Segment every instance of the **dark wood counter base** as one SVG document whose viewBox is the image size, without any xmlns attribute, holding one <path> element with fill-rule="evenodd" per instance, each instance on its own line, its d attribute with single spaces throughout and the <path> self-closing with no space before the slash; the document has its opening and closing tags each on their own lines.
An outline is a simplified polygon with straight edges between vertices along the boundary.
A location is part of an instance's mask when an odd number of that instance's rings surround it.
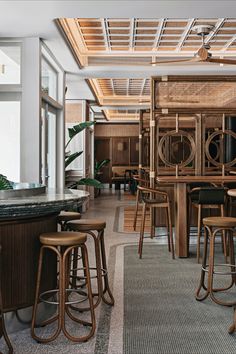
<svg viewBox="0 0 236 354">
<path fill-rule="evenodd" d="M 44 232 L 51 232 L 57 230 L 56 213 L 48 216 L 38 217 L 23 219 L 17 219 L 6 221 L 0 221 L 0 243 L 2 246 L 2 291 L 4 312 L 11 311 L 31 306 L 34 302 L 36 277 L 39 252 L 40 246 L 39 235 Z M 56 260 L 52 254 L 48 254 L 45 260 L 44 267 L 48 270 L 43 274 L 47 274 L 42 281 L 43 288 L 48 289 L 55 287 L 56 279 Z"/>
</svg>

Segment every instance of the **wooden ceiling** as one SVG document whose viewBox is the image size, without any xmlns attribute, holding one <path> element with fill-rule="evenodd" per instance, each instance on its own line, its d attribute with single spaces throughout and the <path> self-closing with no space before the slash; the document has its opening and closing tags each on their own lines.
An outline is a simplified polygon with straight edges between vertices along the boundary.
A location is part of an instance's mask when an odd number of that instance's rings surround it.
<svg viewBox="0 0 236 354">
<path fill-rule="evenodd" d="M 150 104 L 150 81 L 148 73 L 152 61 L 189 58 L 193 57 L 202 44 L 202 39 L 194 32 L 193 27 L 197 25 L 214 25 L 213 29 L 205 39 L 205 43 L 209 44 L 214 57 L 236 57 L 236 18 L 214 18 L 210 19 L 196 18 L 180 19 L 158 18 L 62 18 L 57 20 L 81 68 L 91 69 L 95 73 L 94 78 L 87 80 L 99 104 L 103 110 L 108 120 L 130 119 L 134 120 L 138 119 L 137 107 L 144 108 Z M 178 96 L 172 95 L 171 91 L 161 97 L 159 103 L 165 105 L 165 101 L 182 104 L 184 92 L 189 94 L 191 100 L 195 102 L 199 99 L 191 96 L 192 88 L 179 90 Z M 109 74 L 110 69 L 117 67 L 121 71 L 128 66 L 132 72 L 135 67 L 140 73 L 140 78 L 112 78 Z M 199 87 L 195 89 L 204 96 L 205 91 L 209 92 L 208 88 Z M 102 70 L 106 75 L 96 79 L 96 71 Z M 221 95 L 222 102 L 227 101 L 226 96 Z M 231 95 L 234 90 L 234 86 L 228 91 Z M 174 93 L 176 88 L 171 88 Z M 205 95 L 211 100 L 210 95 Z M 215 64 L 207 63 L 211 66 Z"/>
<path fill-rule="evenodd" d="M 139 121 L 139 119 L 140 115 L 139 110 L 116 110 L 111 109 L 107 110 L 104 110 L 104 113 L 107 120 L 109 121 L 113 120 L 118 121 Z"/>
<path fill-rule="evenodd" d="M 66 19 L 60 19 L 59 22 L 76 54 L 82 66 L 97 65 L 150 65 L 151 61 L 159 57 L 166 57 L 193 56 L 201 45 L 201 38 L 193 30 L 194 26 L 202 24 L 209 24 L 214 26 L 213 30 L 206 38 L 206 42 L 211 46 L 211 50 L 215 55 L 224 56 L 234 55 L 236 50 L 236 18 L 232 19 L 223 18 L 203 19 L 194 18 L 186 19 L 174 19 L 162 18 L 144 19 L 138 18 L 126 19 L 104 18 L 68 18 Z"/>
<path fill-rule="evenodd" d="M 129 79 L 126 78 L 122 79 L 90 79 L 89 82 L 98 101 L 100 105 L 112 105 L 116 106 L 125 105 L 130 106 L 150 102 L 150 79 Z"/>
</svg>

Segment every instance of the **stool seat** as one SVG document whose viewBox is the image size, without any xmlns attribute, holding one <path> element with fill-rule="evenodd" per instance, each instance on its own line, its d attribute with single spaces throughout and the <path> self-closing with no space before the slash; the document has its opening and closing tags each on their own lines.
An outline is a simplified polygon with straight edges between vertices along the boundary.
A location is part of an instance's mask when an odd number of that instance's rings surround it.
<svg viewBox="0 0 236 354">
<path fill-rule="evenodd" d="M 61 211 L 59 215 L 57 217 L 57 222 L 66 222 L 72 220 L 76 220 L 81 218 L 81 214 L 77 212 L 63 211 Z"/>
<path fill-rule="evenodd" d="M 87 238 L 86 234 L 72 232 L 68 232 L 62 231 L 64 232 L 59 232 L 45 233 L 40 235 L 40 241 L 43 245 L 62 246 L 69 246 L 78 245 L 86 242 Z"/>
<path fill-rule="evenodd" d="M 79 220 L 76 220 L 68 222 L 68 227 L 70 230 L 79 231 L 99 230 L 98 231 L 102 230 L 106 227 L 106 223 L 104 220 L 100 219 L 83 219 Z"/>
<path fill-rule="evenodd" d="M 203 219 L 203 224 L 205 225 L 219 227 L 236 227 L 236 218 L 232 217 L 207 217 Z"/>
</svg>

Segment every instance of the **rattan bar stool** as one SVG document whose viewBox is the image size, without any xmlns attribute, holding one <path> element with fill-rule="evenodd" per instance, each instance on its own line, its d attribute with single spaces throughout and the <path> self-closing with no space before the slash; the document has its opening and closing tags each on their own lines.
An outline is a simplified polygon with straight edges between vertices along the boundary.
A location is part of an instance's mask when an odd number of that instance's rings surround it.
<svg viewBox="0 0 236 354">
<path fill-rule="evenodd" d="M 13 348 L 9 339 L 6 329 L 5 325 L 3 308 L 2 295 L 2 285 L 1 281 L 2 263 L 2 257 L 1 255 L 2 251 L 2 247 L 0 244 L 0 337 L 4 336 L 3 337 L 4 339 L 8 348 L 8 354 L 12 354 L 14 353 Z"/>
<path fill-rule="evenodd" d="M 87 238 L 86 234 L 67 232 L 56 232 L 54 233 L 47 233 L 40 235 L 41 246 L 39 260 L 36 288 L 35 301 L 33 308 L 31 331 L 32 338 L 41 343 L 47 343 L 56 339 L 60 333 L 62 331 L 67 338 L 75 342 L 84 342 L 93 336 L 96 327 L 94 310 L 91 286 L 87 249 L 85 245 Z M 72 295 L 80 294 L 78 289 L 69 288 L 69 283 L 70 269 L 69 265 L 71 253 L 74 248 L 80 248 L 84 262 L 84 270 L 86 275 L 87 297 L 88 297 L 91 322 L 85 321 L 74 316 L 71 312 L 71 306 L 80 303 L 80 299 L 70 299 L 71 294 Z M 56 254 L 59 261 L 59 272 L 58 276 L 59 280 L 58 288 L 56 289 L 46 291 L 40 294 L 40 284 L 42 271 L 43 257 L 45 250 L 50 250 Z M 42 327 L 57 321 L 57 328 L 54 334 L 47 338 L 41 337 L 35 333 L 37 308 L 39 301 L 58 306 L 58 313 L 49 319 L 39 325 Z M 65 319 L 65 315 L 78 324 L 91 327 L 89 333 L 80 337 L 71 336 L 66 328 Z M 56 294 L 58 298 L 58 301 L 51 300 Z"/>
<path fill-rule="evenodd" d="M 143 207 L 142 212 L 142 216 L 140 234 L 138 251 L 140 260 L 142 257 L 143 243 L 145 226 L 146 212 L 147 208 L 164 208 L 166 213 L 166 224 L 168 239 L 168 249 L 170 253 L 171 252 L 173 260 L 175 258 L 172 227 L 171 216 L 170 205 L 168 193 L 155 189 L 144 187 L 138 187 L 141 194 L 142 203 Z"/>
<path fill-rule="evenodd" d="M 236 218 L 228 217 L 209 217 L 203 219 L 204 231 L 204 250 L 202 262 L 201 275 L 199 284 L 198 288 L 196 292 L 196 300 L 201 301 L 205 299 L 210 295 L 211 299 L 218 304 L 226 306 L 232 306 L 236 305 L 236 300 L 235 302 L 223 301 L 216 298 L 215 293 L 229 290 L 235 283 L 236 286 L 236 271 L 234 249 L 234 245 L 233 238 L 236 225 Z M 227 238 L 229 249 L 230 263 L 222 264 L 215 264 L 215 239 L 217 233 L 224 231 L 223 236 L 224 238 L 228 237 Z M 224 276 L 231 275 L 231 282 L 228 287 L 222 288 L 213 288 L 214 274 Z M 216 271 L 217 267 L 221 267 L 230 268 L 230 271 Z M 209 248 L 208 265 L 207 263 L 208 241 L 209 239 Z M 205 283 L 205 276 L 208 272 L 207 286 Z M 200 294 L 202 290 L 205 291 L 202 295 Z"/>
<path fill-rule="evenodd" d="M 96 267 L 90 267 L 90 270 L 95 270 L 96 275 L 90 278 L 97 278 L 97 294 L 93 293 L 94 296 L 97 296 L 97 299 L 93 307 L 97 307 L 101 300 L 108 305 L 114 306 L 114 298 L 110 289 L 108 277 L 108 271 L 107 266 L 105 249 L 104 232 L 107 223 L 103 220 L 97 219 L 82 219 L 80 220 L 72 221 L 68 223 L 68 227 L 70 231 L 84 232 L 87 234 L 92 236 L 94 243 Z M 79 270 L 78 266 L 74 262 L 72 272 L 74 273 L 75 279 L 82 280 L 84 279 L 86 282 L 86 275 L 85 277 L 77 275 L 77 271 Z"/>
<path fill-rule="evenodd" d="M 81 214 L 78 212 L 65 211 L 61 211 L 59 215 L 57 217 L 57 222 L 61 227 L 61 231 L 66 231 L 68 222 L 73 220 L 77 220 L 81 218 Z"/>
</svg>

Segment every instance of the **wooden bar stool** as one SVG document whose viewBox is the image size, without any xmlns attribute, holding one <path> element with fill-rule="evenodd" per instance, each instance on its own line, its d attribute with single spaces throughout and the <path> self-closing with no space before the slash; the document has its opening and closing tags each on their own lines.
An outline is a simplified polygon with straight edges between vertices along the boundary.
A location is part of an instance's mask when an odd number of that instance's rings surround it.
<svg viewBox="0 0 236 354">
<path fill-rule="evenodd" d="M 87 239 L 86 234 L 67 232 L 57 232 L 53 233 L 47 233 L 40 235 L 41 246 L 39 260 L 36 288 L 35 301 L 33 308 L 31 331 L 32 338 L 41 343 L 48 343 L 56 339 L 60 333 L 62 331 L 67 338 L 75 342 L 84 342 L 93 336 L 96 327 L 94 310 L 91 287 L 89 267 L 87 249 L 85 243 Z M 78 247 L 80 248 L 83 256 L 84 264 L 84 269 L 86 276 L 87 293 L 91 318 L 91 322 L 85 321 L 74 316 L 71 312 L 71 306 L 81 302 L 81 300 L 74 299 L 70 301 L 69 296 L 72 295 L 79 294 L 79 289 L 68 288 L 70 272 L 70 268 L 69 266 L 71 251 Z M 43 258 L 45 250 L 50 250 L 56 254 L 59 261 L 59 272 L 58 276 L 59 280 L 59 284 L 57 289 L 49 290 L 40 294 L 40 286 L 42 270 Z M 42 327 L 57 321 L 57 328 L 54 334 L 46 338 L 38 336 L 35 332 L 37 307 L 39 301 L 58 306 L 58 314 L 43 322 L 40 326 Z M 66 328 L 65 319 L 66 313 L 72 321 L 83 325 L 92 327 L 91 328 L 88 334 L 80 337 L 76 337 L 69 334 Z M 58 300 L 56 301 L 49 299 L 57 294 Z"/>
<path fill-rule="evenodd" d="M 65 211 L 61 211 L 59 215 L 57 217 L 57 222 L 61 227 L 61 231 L 66 231 L 68 222 L 73 220 L 77 220 L 81 218 L 81 214 L 77 212 Z"/>
<path fill-rule="evenodd" d="M 140 260 L 142 257 L 142 255 L 145 225 L 146 213 L 147 208 L 164 208 L 166 213 L 166 223 L 168 239 L 168 249 L 172 254 L 172 258 L 175 258 L 174 250 L 173 235 L 172 228 L 171 215 L 169 197 L 167 193 L 159 190 L 145 187 L 138 187 L 141 194 L 142 203 L 143 207 L 142 212 L 142 217 L 140 233 L 139 245 L 138 250 Z"/>
<path fill-rule="evenodd" d="M 233 233 L 235 231 L 236 223 L 236 218 L 228 217 L 209 217 L 203 219 L 204 231 L 204 250 L 202 262 L 201 274 L 199 286 L 196 292 L 196 300 L 201 301 L 205 299 L 210 295 L 211 299 L 218 304 L 226 306 L 231 306 L 236 305 L 236 301 L 234 302 L 228 302 L 217 299 L 215 295 L 216 292 L 222 292 L 230 289 L 236 282 L 236 271 L 234 250 Z M 224 231 L 223 236 L 224 238 L 228 237 L 230 264 L 215 264 L 215 239 L 217 233 Z M 227 275 L 231 275 L 231 282 L 228 287 L 222 288 L 213 288 L 214 275 L 216 274 L 224 276 Z M 220 266 L 226 268 L 230 267 L 230 271 L 217 271 L 216 268 Z M 208 264 L 207 263 L 208 239 L 210 243 L 209 249 Z M 205 276 L 208 272 L 207 286 L 205 283 Z M 200 295 L 202 289 L 206 292 L 202 295 Z"/>
<path fill-rule="evenodd" d="M 197 261 L 199 264 L 200 258 L 200 243 L 201 239 L 202 217 L 202 210 L 205 209 L 209 210 L 210 209 L 220 209 L 220 214 L 222 218 L 224 215 L 224 209 L 226 192 L 225 188 L 221 187 L 205 186 L 197 187 L 192 189 L 189 194 L 192 205 L 198 209 L 197 233 Z M 189 222 L 190 224 L 191 214 L 191 208 L 188 210 L 190 211 Z M 226 247 L 224 244 L 224 252 L 226 252 Z"/>
<path fill-rule="evenodd" d="M 7 345 L 8 349 L 8 354 L 13 354 L 13 348 L 9 339 L 6 329 L 5 325 L 3 308 L 2 295 L 2 283 L 1 279 L 2 265 L 2 257 L 1 255 L 2 251 L 2 247 L 0 244 L 0 337 L 4 336 L 3 337 Z"/>
<path fill-rule="evenodd" d="M 68 222 L 68 227 L 70 231 L 84 232 L 92 236 L 94 242 L 95 254 L 96 267 L 90 267 L 90 270 L 95 270 L 97 276 L 92 276 L 91 278 L 97 278 L 97 294 L 92 294 L 95 296 L 97 295 L 97 300 L 94 304 L 94 307 L 97 307 L 101 300 L 108 305 L 114 306 L 114 298 L 110 289 L 109 285 L 108 276 L 108 272 L 106 260 L 105 246 L 104 235 L 104 230 L 106 226 L 106 222 L 104 220 L 96 219 L 83 219 L 79 220 Z M 77 273 L 78 267 L 75 261 L 73 265 L 73 269 L 72 271 Z M 83 276 L 79 276 L 75 274 L 75 277 L 80 280 L 84 278 Z M 105 297 L 106 294 L 108 298 Z"/>
</svg>

